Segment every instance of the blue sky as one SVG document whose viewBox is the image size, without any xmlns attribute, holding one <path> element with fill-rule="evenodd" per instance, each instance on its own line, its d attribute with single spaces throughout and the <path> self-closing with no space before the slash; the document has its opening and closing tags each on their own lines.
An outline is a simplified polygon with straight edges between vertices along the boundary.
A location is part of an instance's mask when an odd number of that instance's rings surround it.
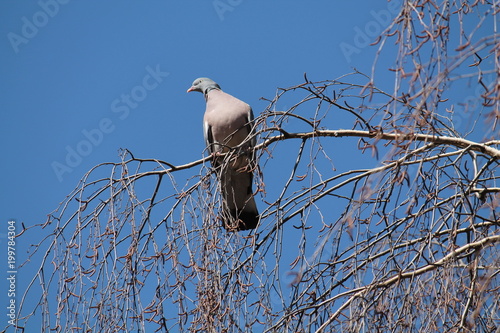
<svg viewBox="0 0 500 333">
<path fill-rule="evenodd" d="M 273 98 L 277 87 L 286 87 L 303 82 L 303 75 L 306 71 L 311 80 L 320 80 L 334 78 L 348 72 L 351 66 L 369 70 L 374 51 L 354 39 L 357 27 L 363 29 L 368 22 L 377 22 L 370 11 L 388 10 L 385 2 L 364 1 L 365 10 L 361 11 L 357 2 L 307 1 L 222 1 L 223 5 L 214 1 L 150 1 L 146 3 L 133 1 L 68 1 L 43 0 L 37 1 L 0 1 L 0 77 L 1 135 L 0 220 L 3 226 L 10 219 L 15 219 L 19 228 L 21 222 L 27 226 L 45 222 L 48 214 L 52 212 L 90 168 L 100 163 L 119 161 L 118 150 L 126 147 L 138 157 L 161 159 L 177 165 L 201 158 L 204 148 L 202 132 L 203 98 L 198 94 L 187 94 L 186 90 L 194 79 L 201 76 L 212 77 L 226 91 L 251 104 L 257 115 L 268 105 L 260 97 Z M 25 257 L 27 245 L 38 242 L 37 235 L 32 234 L 17 245 L 19 263 Z M 342 42 L 358 47 L 358 53 L 344 55 L 340 47 Z M 5 245 L 7 230 L 6 226 L 0 233 L 0 244 Z"/>
<path fill-rule="evenodd" d="M 47 217 L 76 185 L 79 179 L 92 167 L 103 162 L 117 162 L 119 148 L 129 149 L 136 157 L 161 159 L 174 164 L 182 164 L 201 158 L 204 148 L 202 131 L 203 99 L 200 94 L 187 94 L 186 90 L 195 78 L 205 76 L 212 78 L 227 92 L 249 103 L 257 116 L 268 104 L 261 97 L 272 98 L 277 88 L 302 83 L 305 72 L 311 80 L 333 79 L 348 72 L 354 67 L 366 72 L 370 71 L 375 51 L 364 36 L 384 28 L 392 7 L 385 1 L 247 1 L 108 1 L 43 0 L 39 1 L 0 1 L 0 86 L 0 129 L 2 162 L 0 166 L 0 226 L 13 219 L 28 226 L 45 222 Z M 24 257 L 25 245 L 39 241 L 32 235 L 17 246 L 19 262 Z M 0 244 L 4 246 L 7 227 L 0 229 Z M 391 58 L 383 58 L 381 68 L 390 67 Z"/>
<path fill-rule="evenodd" d="M 360 13 L 358 4 L 348 2 L 332 3 L 324 0 L 311 5 L 303 1 L 291 2 L 279 1 L 254 3 L 248 1 L 234 2 L 218 12 L 212 2 L 191 1 L 179 2 L 151 1 L 147 5 L 130 1 L 121 2 L 71 1 L 63 4 L 49 0 L 25 2 L 4 1 L 0 3 L 1 67 L 1 120 L 2 154 L 9 163 L 1 163 L 1 221 L 13 218 L 28 225 L 44 222 L 47 214 L 54 209 L 88 169 L 101 162 L 118 161 L 118 148 L 127 148 L 137 156 L 163 159 L 176 164 L 184 163 L 201 157 L 204 146 L 201 129 L 201 122 L 204 106 L 202 96 L 184 93 L 196 77 L 207 76 L 217 81 L 224 90 L 251 104 L 256 115 L 268 105 L 259 97 L 271 98 L 278 87 L 285 87 L 302 82 L 305 71 L 312 80 L 333 78 L 349 71 L 351 66 L 368 70 L 374 53 L 368 48 L 361 48 L 359 53 L 346 58 L 339 47 L 342 42 L 354 45 L 355 27 L 364 28 L 366 22 L 375 21 L 369 11 L 387 9 L 384 1 Z M 158 84 L 143 97 L 143 79 L 150 73 L 148 69 L 161 73 Z M 136 99 L 127 104 L 122 96 L 131 94 L 134 87 Z M 82 141 L 91 141 L 88 136 L 95 138 L 91 146 Z M 79 160 L 71 151 L 81 151 Z M 105 130 L 98 134 L 102 120 Z"/>
</svg>

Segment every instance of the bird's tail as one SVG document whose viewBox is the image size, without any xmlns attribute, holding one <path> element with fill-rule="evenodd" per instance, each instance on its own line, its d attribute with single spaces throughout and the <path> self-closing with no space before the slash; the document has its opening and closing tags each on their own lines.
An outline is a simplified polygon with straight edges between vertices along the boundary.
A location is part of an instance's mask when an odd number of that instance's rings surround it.
<svg viewBox="0 0 500 333">
<path fill-rule="evenodd" d="M 236 170 L 230 167 L 222 167 L 220 175 L 220 180 L 223 203 L 225 213 L 223 225 L 226 230 L 233 231 L 247 230 L 256 228 L 259 221 L 259 215 L 255 200 L 253 196 L 252 183 L 253 179 L 253 175 L 251 171 Z"/>
</svg>

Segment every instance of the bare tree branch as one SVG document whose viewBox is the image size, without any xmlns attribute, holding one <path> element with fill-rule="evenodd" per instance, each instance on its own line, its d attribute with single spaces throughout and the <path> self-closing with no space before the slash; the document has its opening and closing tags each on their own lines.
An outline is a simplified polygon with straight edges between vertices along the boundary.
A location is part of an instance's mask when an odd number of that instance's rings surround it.
<svg viewBox="0 0 500 333">
<path fill-rule="evenodd" d="M 46 223 L 27 228 L 21 232 L 41 234 L 40 242 L 33 245 L 26 265 L 39 265 L 21 301 L 17 332 L 41 315 L 43 330 L 113 332 L 117 331 L 268 332 L 497 332 L 500 328 L 500 185 L 500 139 L 497 132 L 500 115 L 500 36 L 494 23 L 500 13 L 497 1 L 436 1 L 408 0 L 373 44 L 379 46 L 370 76 L 355 70 L 336 79 L 312 81 L 305 74 L 303 83 L 278 89 L 256 121 L 258 144 L 254 149 L 261 165 L 254 178 L 261 219 L 257 230 L 250 232 L 224 232 L 222 226 L 221 201 L 208 157 L 181 165 L 154 159 L 140 159 L 125 149 L 119 162 L 98 164 L 84 175 L 78 185 L 50 215 Z M 392 82 L 379 82 L 377 75 L 382 57 L 393 57 Z M 472 93 L 462 98 L 452 90 L 457 87 Z M 226 161 L 239 152 L 236 148 L 223 156 Z"/>
</svg>

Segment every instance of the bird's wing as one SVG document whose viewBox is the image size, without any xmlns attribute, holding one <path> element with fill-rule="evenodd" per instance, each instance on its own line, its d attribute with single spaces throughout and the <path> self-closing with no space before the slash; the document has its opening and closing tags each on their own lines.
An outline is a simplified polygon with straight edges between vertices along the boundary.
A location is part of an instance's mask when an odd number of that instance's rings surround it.
<svg viewBox="0 0 500 333">
<path fill-rule="evenodd" d="M 204 138 L 210 153 L 219 152 L 226 152 L 246 141 L 244 148 L 248 148 L 255 145 L 254 127 L 253 122 L 254 118 L 252 110 L 249 105 L 234 97 L 215 88 L 207 94 L 207 106 L 204 118 Z M 238 154 L 234 161 L 221 164 L 217 157 L 214 158 L 214 166 L 218 167 L 217 172 L 219 176 L 221 192 L 227 217 L 224 220 L 224 227 L 229 230 L 243 230 L 256 228 L 259 219 L 259 215 L 252 191 L 252 184 L 254 161 L 253 154 L 247 156 Z"/>
<path fill-rule="evenodd" d="M 209 153 L 213 153 L 215 151 L 214 150 L 213 146 L 214 142 L 212 134 L 212 130 L 210 124 L 206 121 L 204 121 L 203 124 L 203 131 L 205 143 L 208 149 Z"/>
</svg>

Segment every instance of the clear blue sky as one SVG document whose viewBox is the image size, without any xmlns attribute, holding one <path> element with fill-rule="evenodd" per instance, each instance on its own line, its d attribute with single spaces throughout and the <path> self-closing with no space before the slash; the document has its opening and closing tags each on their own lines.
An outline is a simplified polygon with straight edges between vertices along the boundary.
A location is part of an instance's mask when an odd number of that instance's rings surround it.
<svg viewBox="0 0 500 333">
<path fill-rule="evenodd" d="M 351 65 L 368 70 L 374 53 L 368 47 L 346 59 L 339 46 L 342 41 L 354 45 L 355 27 L 364 28 L 367 21 L 374 21 L 369 11 L 387 8 L 385 2 L 367 7 L 364 12 L 359 12 L 359 3 L 319 1 L 313 5 L 304 1 L 234 1 L 217 11 L 212 1 L 152 1 L 145 4 L 131 1 L 87 2 L 68 1 L 64 4 L 54 1 L 44 0 L 45 8 L 35 1 L 4 1 L 0 3 L 1 105 L 0 133 L 2 141 L 1 203 L 0 220 L 14 218 L 27 224 L 44 222 L 47 213 L 54 209 L 88 169 L 101 162 L 116 161 L 118 148 L 128 148 L 137 156 L 163 159 L 175 163 L 183 163 L 200 158 L 203 150 L 201 122 L 204 107 L 202 97 L 184 93 L 196 76 L 208 76 L 219 82 L 223 89 L 251 104 L 258 115 L 266 105 L 259 97 L 273 97 L 276 88 L 301 83 L 304 71 L 314 80 L 334 78 L 350 70 Z M 160 76 L 146 82 L 151 90 L 142 88 L 149 69 Z M 87 136 L 95 140 L 91 146 L 82 141 L 91 141 Z M 100 129 L 102 138 L 94 129 Z"/>
<path fill-rule="evenodd" d="M 367 22 L 376 22 L 370 11 L 388 9 L 385 1 L 375 5 L 369 0 L 370 6 L 360 13 L 360 3 L 319 1 L 313 5 L 304 1 L 236 2 L 217 11 L 212 1 L 152 1 L 145 4 L 131 1 L 87 2 L 46 0 L 39 3 L 35 1 L 4 1 L 0 3 L 0 32 L 1 136 L 3 161 L 1 165 L 0 220 L 13 218 L 28 225 L 45 221 L 46 217 L 71 190 L 86 171 L 98 163 L 118 160 L 117 149 L 126 147 L 137 156 L 162 159 L 175 163 L 183 163 L 200 158 L 204 147 L 201 124 L 204 107 L 202 97 L 184 93 L 196 77 L 207 76 L 217 81 L 224 90 L 250 103 L 257 115 L 267 104 L 260 97 L 272 98 L 277 88 L 302 83 L 304 71 L 313 81 L 334 78 L 349 71 L 351 66 L 369 70 L 374 51 L 354 40 L 356 27 L 364 29 Z M 363 47 L 346 57 L 339 46 L 342 42 Z M 145 83 L 151 90 L 141 87 L 150 71 L 157 72 L 157 79 L 147 79 Z"/>
<path fill-rule="evenodd" d="M 182 164 L 201 158 L 204 148 L 201 122 L 205 104 L 200 94 L 187 94 L 186 90 L 195 78 L 205 76 L 212 78 L 226 91 L 251 104 L 257 115 L 268 105 L 260 97 L 272 98 L 277 88 L 302 83 L 304 71 L 311 80 L 333 79 L 350 71 L 352 66 L 369 73 L 375 51 L 358 31 L 371 33 L 384 27 L 391 9 L 386 1 L 294 1 L 286 0 L 263 1 L 237 0 L 203 1 L 100 1 L 43 0 L 39 1 L 0 1 L 0 128 L 2 161 L 0 165 L 0 226 L 13 219 L 28 226 L 46 221 L 47 214 L 54 210 L 90 168 L 102 162 L 118 162 L 118 149 L 127 148 L 140 158 L 157 158 L 175 164 Z M 25 239 L 17 246 L 19 261 L 23 258 L 24 247 L 38 239 Z M 0 240 L 1 252 L 5 246 L 7 227 L 0 227 Z"/>
</svg>

